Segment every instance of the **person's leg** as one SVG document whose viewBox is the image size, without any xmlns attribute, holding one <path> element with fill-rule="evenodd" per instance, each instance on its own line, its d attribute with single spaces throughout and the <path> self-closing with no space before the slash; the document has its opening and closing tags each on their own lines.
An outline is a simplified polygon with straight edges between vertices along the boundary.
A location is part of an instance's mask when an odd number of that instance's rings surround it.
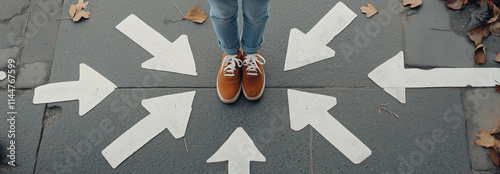
<svg viewBox="0 0 500 174">
<path fill-rule="evenodd" d="M 269 4 L 270 0 L 242 0 L 243 20 L 243 32 L 241 38 L 241 42 L 243 51 L 247 54 L 255 54 L 261 47 L 263 43 L 263 34 L 266 27 L 269 16 Z"/>
<path fill-rule="evenodd" d="M 231 55 L 237 55 L 240 45 L 240 43 L 237 16 L 238 18 L 238 0 L 208 0 L 211 8 L 210 10 L 210 14 L 214 28 L 218 38 L 218 43 L 221 48 L 226 54 Z"/>
</svg>

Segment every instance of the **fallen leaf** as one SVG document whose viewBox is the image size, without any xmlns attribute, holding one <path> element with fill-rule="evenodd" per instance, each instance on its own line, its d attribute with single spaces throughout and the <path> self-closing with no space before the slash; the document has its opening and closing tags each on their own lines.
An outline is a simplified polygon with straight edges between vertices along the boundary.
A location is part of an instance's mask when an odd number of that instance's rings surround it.
<svg viewBox="0 0 500 174">
<path fill-rule="evenodd" d="M 368 4 L 368 7 L 364 7 L 364 6 L 360 8 L 363 14 L 364 13 L 365 13 L 367 18 L 369 18 L 378 13 L 378 11 L 376 9 L 372 4 Z"/>
<path fill-rule="evenodd" d="M 468 31 L 467 30 L 467 34 L 472 41 L 474 41 L 475 45 L 478 46 L 482 41 L 482 40 L 488 36 L 490 32 L 489 29 L 489 25 L 485 24 L 480 24 L 482 25 L 477 26 L 472 29 Z"/>
<path fill-rule="evenodd" d="M 87 7 L 89 3 L 90 2 L 84 2 L 84 0 L 78 0 L 80 1 L 76 4 L 72 4 L 70 7 L 69 12 L 71 19 L 75 22 L 79 21 L 82 17 L 85 18 L 89 18 L 90 12 L 84 11 L 82 9 Z"/>
<path fill-rule="evenodd" d="M 496 148 L 490 147 L 490 157 L 493 163 L 498 167 L 500 167 L 500 156 L 499 152 L 498 152 L 494 149 Z"/>
<path fill-rule="evenodd" d="M 488 22 L 488 24 L 495 22 L 499 19 L 500 11 L 500 10 L 493 2 L 488 0 L 488 2 L 487 0 L 489 8 L 491 11 L 493 16 Z"/>
<path fill-rule="evenodd" d="M 496 84 L 495 87 L 498 93 L 499 91 L 500 93 L 500 85 L 498 84 Z"/>
<path fill-rule="evenodd" d="M 481 6 L 479 7 L 483 7 L 485 4 L 486 0 L 477 0 L 477 3 Z"/>
<path fill-rule="evenodd" d="M 420 6 L 422 4 L 422 0 L 404 0 L 403 3 L 404 7 L 405 6 L 410 4 L 411 6 L 409 7 L 414 8 Z"/>
<path fill-rule="evenodd" d="M 474 51 L 475 57 L 475 63 L 479 65 L 479 64 L 483 64 L 485 62 L 486 58 L 486 54 L 485 49 L 486 49 L 485 45 L 481 44 L 477 46 L 475 52 Z"/>
<path fill-rule="evenodd" d="M 476 140 L 475 143 L 480 146 L 485 147 L 493 147 L 495 145 L 494 142 L 494 138 L 495 137 L 491 136 L 491 132 L 483 129 L 479 130 L 480 134 L 477 134 L 475 135 L 481 139 Z"/>
<path fill-rule="evenodd" d="M 495 138 L 500 139 L 500 119 L 497 119 L 494 124 L 494 125 L 491 135 L 493 135 Z"/>
<path fill-rule="evenodd" d="M 500 53 L 498 54 L 497 54 L 496 58 L 493 60 L 500 63 Z M 500 85 L 499 84 L 499 86 L 500 86 Z M 499 92 L 500 92 L 500 91 L 499 90 Z"/>
<path fill-rule="evenodd" d="M 465 0 L 448 0 L 448 2 L 446 4 L 447 7 L 457 10 L 462 9 L 464 4 L 465 4 Z"/>
<path fill-rule="evenodd" d="M 489 30 L 491 33 L 492 34 L 496 36 L 500 36 L 500 21 L 496 21 L 498 22 L 495 22 L 491 24 L 490 23 Z"/>
<path fill-rule="evenodd" d="M 198 4 L 195 9 L 190 8 L 189 12 L 185 15 L 184 19 L 190 20 L 194 22 L 201 23 L 203 23 L 206 19 L 208 16 L 203 13 L 205 12 L 201 11 L 200 10 L 200 5 Z"/>
</svg>

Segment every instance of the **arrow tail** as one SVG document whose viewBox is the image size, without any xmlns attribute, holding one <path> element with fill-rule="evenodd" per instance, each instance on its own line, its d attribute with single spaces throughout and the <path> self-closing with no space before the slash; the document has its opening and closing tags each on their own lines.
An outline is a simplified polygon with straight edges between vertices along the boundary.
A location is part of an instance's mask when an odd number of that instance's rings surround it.
<svg viewBox="0 0 500 174">
<path fill-rule="evenodd" d="M 169 41 L 159 33 L 137 17 L 133 14 L 132 14 L 115 27 L 120 31 L 139 45 L 153 55 L 158 55 L 162 54 L 162 49 L 167 49 L 166 46 L 171 45 L 171 42 Z"/>
<path fill-rule="evenodd" d="M 337 35 L 351 23 L 357 16 L 354 12 L 349 9 L 343 2 L 339 2 L 306 34 L 316 40 L 321 41 L 321 44 L 326 45 Z"/>
<path fill-rule="evenodd" d="M 234 161 L 228 161 L 228 174 L 250 174 L 250 162 Z"/>
<path fill-rule="evenodd" d="M 351 161 L 356 164 L 360 163 L 371 155 L 372 151 L 360 140 L 346 128 L 342 124 L 329 114 L 326 113 L 320 117 L 323 119 L 319 119 L 315 122 L 310 125 L 313 127 L 324 136 L 327 140 L 347 157 Z"/>
<path fill-rule="evenodd" d="M 69 82 L 63 82 L 43 85 L 36 88 L 35 87 L 34 94 L 33 103 L 36 104 L 49 103 L 66 101 L 77 100 L 80 98 L 80 94 L 78 89 L 83 87 L 79 81 L 71 81 Z"/>
<path fill-rule="evenodd" d="M 104 157 L 114 169 L 135 152 L 163 131 L 165 130 L 165 127 L 160 120 L 163 115 L 156 115 L 150 114 L 140 121 L 133 126 L 115 140 L 102 151 L 102 154 Z"/>
<path fill-rule="evenodd" d="M 477 87 L 491 87 L 495 85 L 495 80 L 500 82 L 500 68 L 436 68 L 431 70 L 411 69 L 405 69 L 406 73 L 405 82 L 403 83 L 404 87 L 413 88 L 438 87 L 464 87 L 468 86 Z"/>
</svg>

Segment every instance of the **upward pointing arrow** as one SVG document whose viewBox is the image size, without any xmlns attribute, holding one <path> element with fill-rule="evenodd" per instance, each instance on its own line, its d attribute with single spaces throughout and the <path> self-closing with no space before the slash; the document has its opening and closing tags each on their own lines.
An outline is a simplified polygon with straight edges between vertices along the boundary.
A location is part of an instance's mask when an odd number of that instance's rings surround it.
<svg viewBox="0 0 500 174">
<path fill-rule="evenodd" d="M 328 96 L 298 91 L 289 89 L 288 91 L 288 95 L 290 114 L 290 120 L 291 128 L 296 131 L 300 131 L 308 125 L 310 125 L 314 128 L 326 139 L 356 165 L 360 163 L 372 154 L 372 151 L 362 142 L 338 121 L 328 113 L 328 110 L 334 107 L 337 103 L 336 98 Z"/>
<path fill-rule="evenodd" d="M 207 160 L 207 163 L 214 163 L 219 162 L 228 161 L 228 174 L 250 174 L 250 161 L 266 162 L 266 159 L 257 148 L 254 143 L 242 127 L 238 127 L 232 134 L 228 139 L 217 151 L 214 155 Z"/>
<path fill-rule="evenodd" d="M 291 29 L 289 39 L 284 71 L 286 71 L 294 69 L 335 56 L 335 51 L 326 45 L 358 16 L 340 1 L 306 34 L 295 28 Z"/>
<path fill-rule="evenodd" d="M 115 27 L 154 56 L 153 58 L 141 64 L 142 68 L 179 73 L 195 76 L 197 75 L 195 63 L 187 35 L 181 35 L 176 41 L 172 43 L 136 16 L 132 14 Z"/>
<path fill-rule="evenodd" d="M 150 114 L 134 125 L 109 145 L 102 151 L 102 154 L 111 166 L 115 168 L 135 152 L 167 128 L 176 139 L 183 137 L 185 134 L 190 115 L 192 109 L 191 106 L 196 92 L 194 91 L 176 94 L 142 100 L 142 104 L 150 113 Z"/>
<path fill-rule="evenodd" d="M 81 117 L 97 105 L 117 88 L 113 83 L 87 65 L 82 63 L 80 66 L 80 76 L 78 81 L 63 82 L 43 85 L 35 88 L 34 93 L 33 103 L 36 104 L 57 102 L 64 101 L 79 100 L 79 114 Z"/>
<path fill-rule="evenodd" d="M 473 87 L 493 87 L 495 84 L 495 80 L 500 81 L 500 68 L 435 68 L 430 70 L 414 69 L 404 69 L 404 54 L 402 51 L 379 66 L 369 73 L 368 77 L 381 87 L 388 93 L 394 97 L 402 103 L 406 103 L 406 99 L 405 88 L 417 88 L 440 87 L 465 87 L 469 85 Z"/>
</svg>

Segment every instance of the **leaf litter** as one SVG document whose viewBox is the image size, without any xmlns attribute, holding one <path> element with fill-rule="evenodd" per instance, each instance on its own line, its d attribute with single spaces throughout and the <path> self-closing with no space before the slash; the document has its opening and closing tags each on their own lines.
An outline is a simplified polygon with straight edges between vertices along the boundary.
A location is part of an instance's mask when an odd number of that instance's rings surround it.
<svg viewBox="0 0 500 174">
<path fill-rule="evenodd" d="M 201 8 L 199 4 L 193 9 L 194 8 L 190 8 L 187 14 L 185 15 L 182 14 L 182 13 L 176 5 L 174 4 L 177 9 L 183 18 L 178 20 L 170 20 L 171 23 L 177 22 L 183 20 L 189 20 L 198 23 L 202 24 L 208 17 L 203 11 L 200 11 L 200 7 Z"/>
<path fill-rule="evenodd" d="M 415 8 L 421 5 L 422 5 L 422 0 L 404 0 L 403 3 L 404 6 L 408 5 L 412 5 L 409 7 L 414 8 Z"/>
<path fill-rule="evenodd" d="M 371 4 L 370 5 L 369 3 L 367 7 L 364 7 L 364 6 L 360 8 L 363 14 L 364 13 L 365 13 L 367 18 L 369 18 L 378 13 L 378 12 L 375 7 Z"/>
<path fill-rule="evenodd" d="M 89 18 L 91 13 L 83 10 L 81 10 L 88 7 L 89 2 L 84 2 L 84 0 L 79 0 L 77 4 L 72 4 L 70 7 L 69 12 L 71 19 L 74 22 L 78 22 L 81 18 L 85 18 L 87 19 Z"/>
</svg>

